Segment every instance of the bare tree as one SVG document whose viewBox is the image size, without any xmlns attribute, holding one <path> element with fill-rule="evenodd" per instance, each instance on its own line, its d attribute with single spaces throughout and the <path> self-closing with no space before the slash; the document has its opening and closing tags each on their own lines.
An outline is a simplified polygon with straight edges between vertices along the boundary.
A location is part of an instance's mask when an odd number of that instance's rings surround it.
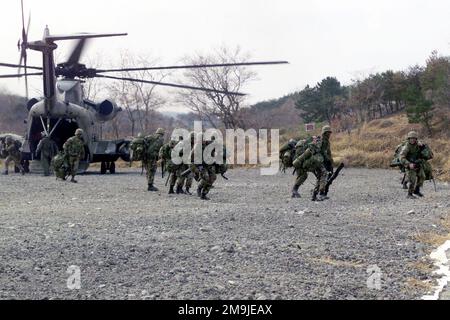
<svg viewBox="0 0 450 320">
<path fill-rule="evenodd" d="M 165 99 L 155 92 L 156 85 L 138 82 L 122 81 L 115 81 L 107 87 L 110 93 L 120 106 L 124 108 L 131 124 L 131 135 L 135 136 L 137 124 L 139 129 L 145 133 L 149 133 L 151 128 L 151 122 L 152 114 L 156 109 L 160 107 L 165 103 Z M 121 68 L 132 67 L 144 67 L 154 65 L 156 61 L 143 57 L 137 57 L 128 52 L 121 52 L 120 65 Z M 121 76 L 127 78 L 132 78 L 140 80 L 161 81 L 166 75 L 166 73 L 150 71 L 122 71 Z"/>
<path fill-rule="evenodd" d="M 245 97 L 222 93 L 208 92 L 193 90 L 178 93 L 178 100 L 200 116 L 202 120 L 208 121 L 212 127 L 217 128 L 220 122 L 225 128 L 235 128 L 242 127 L 241 109 L 243 106 Z M 240 91 L 252 80 L 256 79 L 256 73 L 245 67 L 239 66 L 227 66 L 229 67 L 203 68 L 188 69 L 183 73 L 190 85 L 203 88 L 207 88 L 224 91 Z M 231 50 L 225 47 L 221 47 L 212 55 L 198 55 L 185 59 L 187 64 L 202 64 L 225 63 L 244 62 L 249 59 L 247 55 L 242 54 L 239 46 L 235 49 Z"/>
</svg>

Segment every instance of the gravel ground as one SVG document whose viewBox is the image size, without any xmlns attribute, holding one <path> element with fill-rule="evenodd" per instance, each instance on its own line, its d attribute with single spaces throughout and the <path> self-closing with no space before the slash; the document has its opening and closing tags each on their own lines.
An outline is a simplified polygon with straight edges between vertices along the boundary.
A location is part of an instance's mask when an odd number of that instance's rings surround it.
<svg viewBox="0 0 450 320">
<path fill-rule="evenodd" d="M 425 185 L 426 198 L 410 201 L 399 185 L 400 175 L 397 171 L 356 169 L 346 169 L 333 185 L 330 200 L 315 203 L 308 200 L 313 181 L 311 176 L 300 190 L 303 198 L 290 199 L 293 175 L 260 176 L 257 169 L 239 169 L 228 171 L 229 181 L 219 178 L 210 195 L 211 201 L 201 201 L 195 196 L 167 194 L 160 176 L 155 183 L 163 191 L 156 193 L 145 192 L 145 178 L 135 169 L 122 169 L 115 175 L 86 174 L 78 177 L 78 185 L 36 175 L 18 175 L 0 176 L 0 299 L 9 299 L 314 299 L 418 299 L 426 290 L 410 283 L 432 280 L 432 276 L 417 268 L 416 264 L 423 261 L 432 247 L 417 241 L 415 235 L 425 232 L 442 232 L 440 220 L 450 212 L 450 185 L 438 182 L 438 193 L 434 192 L 430 182 Z M 81 273 L 81 289 L 71 290 L 67 287 L 68 269 L 72 265 L 79 266 Z M 375 265 L 381 270 L 381 289 L 367 288 L 368 270 Z"/>
</svg>

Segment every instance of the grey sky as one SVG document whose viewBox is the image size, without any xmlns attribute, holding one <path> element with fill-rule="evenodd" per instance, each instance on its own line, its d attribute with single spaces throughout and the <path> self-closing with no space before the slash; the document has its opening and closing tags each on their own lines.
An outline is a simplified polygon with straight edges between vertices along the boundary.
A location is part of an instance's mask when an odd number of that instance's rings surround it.
<svg viewBox="0 0 450 320">
<path fill-rule="evenodd" d="M 184 56 L 197 52 L 207 53 L 222 45 L 231 46 L 240 45 L 243 51 L 250 53 L 252 60 L 288 60 L 290 65 L 255 67 L 260 79 L 243 90 L 249 94 L 249 103 L 278 97 L 302 88 L 307 84 L 314 84 L 327 76 L 335 76 L 344 83 L 349 83 L 352 78 L 387 69 L 400 70 L 417 63 L 422 65 L 433 49 L 444 55 L 450 55 L 450 0 L 425 1 L 409 0 L 368 0 L 364 1 L 350 0 L 226 0 L 130 0 L 126 1 L 108 0 L 24 0 L 26 15 L 32 11 L 30 40 L 40 39 L 45 25 L 49 24 L 50 32 L 55 34 L 79 32 L 128 32 L 128 37 L 93 40 L 84 56 L 94 55 L 99 52 L 105 55 L 105 61 L 116 60 L 118 52 L 125 49 L 138 54 L 145 54 L 159 58 L 162 65 L 175 64 Z M 20 0 L 1 0 L 0 35 L 0 61 L 17 63 L 19 56 L 16 45 L 21 29 Z M 13 92 L 24 92 L 16 79 L 0 81 L 0 85 Z M 41 65 L 40 53 L 29 51 L 29 64 Z M 63 58 L 69 47 L 68 43 L 59 42 L 60 50 L 58 56 Z M 31 94 L 41 90 L 40 81 L 32 81 Z M 0 68 L 1 73 L 16 72 L 12 69 Z"/>
</svg>

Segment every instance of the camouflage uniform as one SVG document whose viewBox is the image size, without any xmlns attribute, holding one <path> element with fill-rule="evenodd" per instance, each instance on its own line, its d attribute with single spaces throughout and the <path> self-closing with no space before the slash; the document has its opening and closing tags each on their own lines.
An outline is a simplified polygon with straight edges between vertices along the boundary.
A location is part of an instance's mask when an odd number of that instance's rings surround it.
<svg viewBox="0 0 450 320">
<path fill-rule="evenodd" d="M 85 157 L 84 143 L 83 138 L 83 133 L 84 133 L 82 129 L 77 129 L 75 132 L 75 136 L 70 138 L 64 143 L 63 148 L 67 163 L 68 167 L 68 172 L 72 177 L 70 181 L 76 183 L 75 177 L 77 173 L 80 160 Z"/>
<path fill-rule="evenodd" d="M 419 144 L 417 140 L 418 136 L 416 132 L 412 131 L 407 134 L 408 142 L 402 149 L 400 153 L 400 160 L 403 166 L 405 167 L 407 180 L 409 184 L 408 189 L 408 193 L 407 197 L 411 199 L 416 198 L 412 195 L 414 194 L 422 198 L 423 195 L 420 190 L 426 177 L 423 164 L 425 160 L 421 152 L 422 150 L 422 144 Z"/>
<path fill-rule="evenodd" d="M 297 156 L 293 163 L 297 176 L 292 191 L 292 197 L 300 197 L 298 190 L 301 185 L 306 181 L 308 172 L 314 173 L 317 179 L 316 185 L 314 190 L 312 199 L 313 201 L 320 200 L 324 200 L 323 194 L 325 189 L 327 178 L 327 172 L 324 166 L 324 158 L 321 152 L 321 143 L 319 138 L 315 137 L 312 143 L 308 144 L 307 149 L 301 155 Z M 320 192 L 319 199 L 316 194 Z"/>
<path fill-rule="evenodd" d="M 145 155 L 143 161 L 143 165 L 146 171 L 146 174 L 148 186 L 148 191 L 158 191 L 158 189 L 153 185 L 154 181 L 154 177 L 157 169 L 157 163 L 159 154 L 159 150 L 160 150 L 163 144 L 164 129 L 158 128 L 154 134 L 145 137 Z"/>
<path fill-rule="evenodd" d="M 24 169 L 21 164 L 21 154 L 20 149 L 17 143 L 12 138 L 8 136 L 5 140 L 4 151 L 6 158 L 4 162 L 4 170 L 3 174 L 7 175 L 9 171 L 9 162 L 13 162 L 16 167 L 18 167 L 22 175 L 25 173 Z"/>
<path fill-rule="evenodd" d="M 50 164 L 53 158 L 58 152 L 58 148 L 55 142 L 48 136 L 47 136 L 45 132 L 43 132 L 42 134 L 41 132 L 42 138 L 39 143 L 36 150 L 36 154 L 40 152 L 40 160 L 44 171 L 44 175 L 46 176 L 50 175 Z"/>
<path fill-rule="evenodd" d="M 208 200 L 210 199 L 206 196 L 209 192 L 213 185 L 217 177 L 215 171 L 215 164 L 208 164 L 204 161 L 203 156 L 204 149 L 207 145 L 204 140 L 201 145 L 199 144 L 195 144 L 191 152 L 191 158 L 192 164 L 191 162 L 190 168 L 193 174 L 199 178 L 199 184 L 197 190 L 197 195 L 203 200 Z M 194 164 L 194 156 L 195 150 L 199 150 L 197 149 L 201 148 L 202 156 L 202 164 Z"/>
<path fill-rule="evenodd" d="M 159 153 L 159 158 L 160 158 L 162 162 L 162 166 L 164 166 L 164 170 L 169 174 L 168 180 L 169 178 L 169 194 L 173 194 L 174 192 L 174 187 L 176 183 L 177 179 L 177 173 L 179 165 L 175 165 L 172 161 L 171 158 L 171 154 L 173 149 L 176 144 L 176 141 L 172 140 L 170 142 L 165 144 L 160 148 Z"/>
</svg>

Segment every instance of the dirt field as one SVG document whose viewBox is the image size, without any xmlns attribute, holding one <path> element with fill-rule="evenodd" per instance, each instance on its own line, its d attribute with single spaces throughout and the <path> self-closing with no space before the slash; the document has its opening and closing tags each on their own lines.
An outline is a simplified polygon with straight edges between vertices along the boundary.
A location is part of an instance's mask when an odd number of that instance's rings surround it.
<svg viewBox="0 0 450 320">
<path fill-rule="evenodd" d="M 235 169 L 226 174 L 231 179 L 226 181 L 219 177 L 215 187 L 210 193 L 211 201 L 201 201 L 196 196 L 169 195 L 160 176 L 155 183 L 162 191 L 155 193 L 146 192 L 145 177 L 136 169 L 120 169 L 116 175 L 86 174 L 78 177 L 78 185 L 40 176 L 12 174 L 0 177 L 0 299 L 12 299 L 242 299 L 416 299 L 427 292 L 433 279 L 426 256 L 438 243 L 422 240 L 432 235 L 449 233 L 442 224 L 450 212 L 450 185 L 438 182 L 438 193 L 428 181 L 424 187 L 425 199 L 408 200 L 399 183 L 401 177 L 398 171 L 358 169 L 344 169 L 343 174 L 332 186 L 331 199 L 323 202 L 311 202 L 308 197 L 313 181 L 311 176 L 300 190 L 302 199 L 290 199 L 293 175 L 260 176 L 257 169 Z M 67 286 L 69 265 L 80 269 L 81 289 L 71 289 Z M 380 270 L 381 283 L 379 288 L 370 286 L 371 270 Z"/>
</svg>

